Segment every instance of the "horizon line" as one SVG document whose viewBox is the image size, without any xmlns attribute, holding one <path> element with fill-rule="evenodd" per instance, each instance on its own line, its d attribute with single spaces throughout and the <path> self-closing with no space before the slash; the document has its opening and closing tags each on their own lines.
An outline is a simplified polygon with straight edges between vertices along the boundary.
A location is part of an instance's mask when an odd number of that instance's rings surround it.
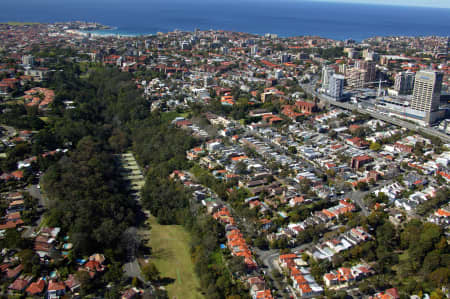
<svg viewBox="0 0 450 299">
<path fill-rule="evenodd" d="M 437 4 L 431 5 L 423 3 L 424 4 L 418 3 L 394 3 L 390 1 L 385 0 L 383 1 L 363 0 L 308 0 L 306 1 L 317 2 L 321 2 L 348 4 L 360 4 L 364 5 L 385 6 L 410 7 L 424 8 L 445 9 L 450 9 L 450 5 L 449 3 L 446 7 L 444 4 Z M 297 2 L 297 0 L 289 0 L 287 1 Z"/>
</svg>

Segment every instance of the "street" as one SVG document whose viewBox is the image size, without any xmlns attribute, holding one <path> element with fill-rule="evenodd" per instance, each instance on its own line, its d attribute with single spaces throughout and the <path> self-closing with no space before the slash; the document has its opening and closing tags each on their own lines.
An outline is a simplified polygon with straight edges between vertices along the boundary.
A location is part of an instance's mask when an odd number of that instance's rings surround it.
<svg viewBox="0 0 450 299">
<path fill-rule="evenodd" d="M 390 184 L 394 181 L 391 180 L 386 180 L 382 182 L 381 182 L 367 191 L 364 191 L 356 190 L 349 193 L 348 196 L 352 201 L 356 203 L 361 210 L 364 216 L 369 216 L 370 212 L 367 207 L 363 200 L 363 199 L 366 195 L 371 193 L 378 189 Z"/>
<path fill-rule="evenodd" d="M 297 296 L 293 288 L 288 284 L 284 282 L 282 286 L 279 282 L 273 275 L 274 271 L 278 272 L 281 274 L 283 270 L 280 269 L 276 260 L 279 258 L 280 254 L 279 249 L 261 250 L 255 247 L 252 249 L 256 256 L 261 260 L 263 264 L 267 269 L 265 272 L 266 276 L 270 277 L 272 281 L 274 281 L 275 286 L 281 295 L 287 295 L 288 297 L 293 296 L 297 299 Z M 291 249 L 291 252 L 297 252 L 301 250 L 304 250 L 312 245 L 312 243 L 307 243 Z M 286 291 L 289 290 L 289 292 Z"/>
<path fill-rule="evenodd" d="M 30 195 L 32 197 L 38 200 L 39 204 L 43 207 L 47 207 L 47 202 L 48 201 L 44 200 L 39 188 L 37 188 L 37 185 L 29 185 L 31 186 L 25 188 L 25 192 L 26 190 Z M 25 229 L 22 233 L 22 237 L 25 238 L 30 238 L 34 237 L 34 233 L 35 233 L 37 228 L 39 228 L 43 218 L 44 212 L 42 211 L 40 216 L 38 220 L 37 219 L 33 226 L 26 227 Z"/>
<path fill-rule="evenodd" d="M 419 126 L 419 125 L 405 121 L 392 117 L 375 112 L 364 109 L 359 108 L 358 105 L 351 104 L 347 102 L 340 102 L 326 95 L 316 92 L 310 84 L 300 84 L 301 87 L 308 93 L 319 98 L 320 100 L 341 108 L 352 111 L 357 111 L 360 113 L 368 114 L 374 118 L 402 127 L 412 130 L 417 131 L 423 132 L 423 133 L 438 137 L 445 143 L 450 143 L 450 136 L 431 128 Z"/>
<path fill-rule="evenodd" d="M 140 281 L 144 282 L 146 281 L 143 277 L 141 271 L 139 263 L 136 257 L 134 257 L 131 262 L 126 263 L 123 267 L 124 271 L 126 276 L 131 277 L 137 277 Z"/>
</svg>

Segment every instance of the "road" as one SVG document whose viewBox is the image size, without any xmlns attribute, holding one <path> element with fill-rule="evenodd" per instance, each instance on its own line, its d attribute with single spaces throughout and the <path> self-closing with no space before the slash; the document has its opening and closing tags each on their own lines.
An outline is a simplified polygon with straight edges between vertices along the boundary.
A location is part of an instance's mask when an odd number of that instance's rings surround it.
<svg viewBox="0 0 450 299">
<path fill-rule="evenodd" d="M 351 200 L 357 204 L 361 210 L 363 214 L 363 215 L 367 217 L 370 213 L 370 212 L 366 206 L 363 201 L 364 196 L 370 192 L 367 191 L 365 192 L 357 190 L 352 192 L 347 196 L 351 199 Z"/>
<path fill-rule="evenodd" d="M 39 188 L 37 186 L 39 185 L 32 185 L 24 189 L 30 194 L 30 196 L 38 200 L 40 205 L 43 207 L 47 207 L 47 200 L 44 199 L 41 193 Z M 24 238 L 29 238 L 34 237 L 34 232 L 35 234 L 36 230 L 40 225 L 42 221 L 43 217 L 43 210 L 39 218 L 34 224 L 34 225 L 28 227 L 23 231 L 22 236 Z"/>
<path fill-rule="evenodd" d="M 277 260 L 280 255 L 280 251 L 275 249 L 265 250 L 261 250 L 256 247 L 252 249 L 254 253 L 261 261 L 263 265 L 267 267 L 266 276 L 270 277 L 272 281 L 274 281 L 275 286 L 281 295 L 293 296 L 297 298 L 296 292 L 294 290 L 288 283 L 283 283 L 283 285 L 280 284 L 279 280 L 275 279 L 272 274 L 275 271 L 282 273 L 282 271 L 278 265 Z M 299 252 L 297 251 L 305 250 L 313 245 L 313 243 L 307 243 L 291 249 L 291 252 Z M 289 292 L 285 290 L 287 286 Z M 324 239 L 322 237 L 319 242 Z"/>
<path fill-rule="evenodd" d="M 43 206 L 43 207 L 47 207 L 48 201 L 43 197 L 39 188 L 38 189 L 38 185 L 32 185 L 24 189 L 30 194 L 31 198 L 32 197 L 39 200 L 39 204 Z"/>
<path fill-rule="evenodd" d="M 366 206 L 366 205 L 363 200 L 363 199 L 366 195 L 371 193 L 378 189 L 379 189 L 394 182 L 391 180 L 385 180 L 385 181 L 378 183 L 377 186 L 373 187 L 367 191 L 363 191 L 357 190 L 351 192 L 346 196 L 348 197 L 359 206 L 364 216 L 369 216 L 370 212 Z"/>
<path fill-rule="evenodd" d="M 139 263 L 137 259 L 138 258 L 133 258 L 133 260 L 127 263 L 123 266 L 124 271 L 126 276 L 131 277 L 135 277 L 139 279 L 140 281 L 145 282 L 147 282 L 146 281 L 142 275 Z"/>
<path fill-rule="evenodd" d="M 319 98 L 320 100 L 341 108 L 352 111 L 357 111 L 360 113 L 368 114 L 374 118 L 402 127 L 412 130 L 417 131 L 440 138 L 444 143 L 450 143 L 450 136 L 436 130 L 428 127 L 424 127 L 405 121 L 396 118 L 381 114 L 380 113 L 359 108 L 358 106 L 350 103 L 344 102 L 340 102 L 328 96 L 316 92 L 311 85 L 305 84 L 300 84 L 301 87 L 308 93 Z"/>
</svg>

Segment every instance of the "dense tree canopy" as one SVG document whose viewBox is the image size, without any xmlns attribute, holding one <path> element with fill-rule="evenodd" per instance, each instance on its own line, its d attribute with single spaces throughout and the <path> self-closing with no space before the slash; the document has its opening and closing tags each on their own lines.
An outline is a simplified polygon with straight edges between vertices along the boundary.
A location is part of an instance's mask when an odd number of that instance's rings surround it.
<svg viewBox="0 0 450 299">
<path fill-rule="evenodd" d="M 52 206 L 47 220 L 50 226 L 60 226 L 72 236 L 75 252 L 85 254 L 106 248 L 114 248 L 126 228 L 134 223 L 135 216 L 134 209 L 134 202 L 128 198 L 124 183 L 119 178 L 119 173 L 113 156 L 104 149 L 101 143 L 97 141 L 92 137 L 84 137 L 78 144 L 75 150 L 66 158 L 62 159 L 56 164 L 49 168 L 43 180 L 44 187 L 51 201 Z"/>
</svg>

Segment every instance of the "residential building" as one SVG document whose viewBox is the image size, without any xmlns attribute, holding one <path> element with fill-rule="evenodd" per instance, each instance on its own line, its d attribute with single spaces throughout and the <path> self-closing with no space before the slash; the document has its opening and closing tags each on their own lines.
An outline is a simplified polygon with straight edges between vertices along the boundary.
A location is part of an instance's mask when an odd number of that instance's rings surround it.
<svg viewBox="0 0 450 299">
<path fill-rule="evenodd" d="M 351 163 L 351 168 L 356 169 L 358 169 L 362 167 L 364 165 L 373 162 L 373 158 L 367 155 L 363 155 L 361 156 L 357 156 L 352 158 Z"/>
<path fill-rule="evenodd" d="M 322 75 L 321 79 L 322 83 L 322 87 L 324 90 L 328 90 L 329 86 L 330 79 L 334 74 L 334 69 L 328 66 L 324 66 L 322 69 Z"/>
<path fill-rule="evenodd" d="M 413 89 L 414 83 L 415 73 L 411 72 L 407 71 L 409 72 L 401 72 L 397 74 L 396 73 L 395 79 L 394 90 L 400 94 L 406 94 L 410 93 Z"/>
<path fill-rule="evenodd" d="M 26 55 L 22 56 L 22 64 L 28 66 L 33 66 L 34 64 L 34 57 L 31 55 Z"/>
<path fill-rule="evenodd" d="M 346 71 L 347 81 L 348 86 L 349 86 L 353 88 L 360 88 L 364 87 L 364 83 L 366 82 L 367 73 L 366 71 L 355 68 L 351 68 Z"/>
<path fill-rule="evenodd" d="M 332 75 L 329 82 L 329 86 L 328 88 L 330 96 L 336 99 L 338 99 L 342 98 L 344 85 L 345 78 L 343 75 L 335 74 L 333 75 Z"/>
<path fill-rule="evenodd" d="M 355 67 L 360 70 L 362 70 L 366 72 L 366 75 L 365 82 L 368 82 L 375 81 L 376 77 L 376 64 L 374 61 L 362 60 L 357 60 L 355 64 Z"/>
</svg>

